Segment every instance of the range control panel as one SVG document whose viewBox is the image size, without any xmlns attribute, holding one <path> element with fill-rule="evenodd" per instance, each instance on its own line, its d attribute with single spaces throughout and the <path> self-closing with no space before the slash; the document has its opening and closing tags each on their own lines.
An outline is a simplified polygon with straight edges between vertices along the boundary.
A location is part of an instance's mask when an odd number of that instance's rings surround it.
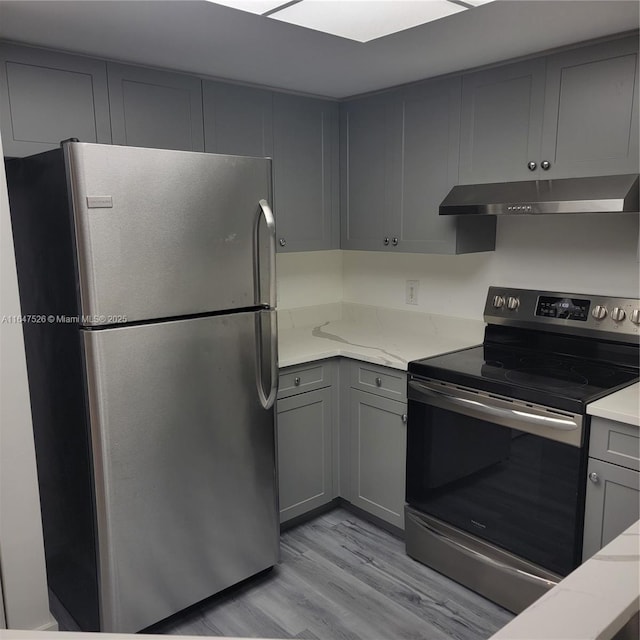
<svg viewBox="0 0 640 640">
<path fill-rule="evenodd" d="M 596 335 L 601 338 L 635 343 L 640 335 L 640 300 L 632 298 L 618 298 L 599 295 L 576 294 L 496 287 L 491 286 L 488 293 L 483 317 L 487 323 L 508 325 L 580 335 Z"/>
</svg>

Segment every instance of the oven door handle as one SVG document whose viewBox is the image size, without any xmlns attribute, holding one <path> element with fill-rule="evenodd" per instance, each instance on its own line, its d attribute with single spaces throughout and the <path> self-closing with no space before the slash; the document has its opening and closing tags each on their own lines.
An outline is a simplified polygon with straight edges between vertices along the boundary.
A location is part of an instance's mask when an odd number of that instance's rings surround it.
<svg viewBox="0 0 640 640">
<path fill-rule="evenodd" d="M 571 431 L 580 430 L 581 426 L 582 416 L 575 416 L 541 410 L 531 407 L 518 405 L 512 406 L 497 406 L 489 403 L 490 399 L 477 394 L 460 391 L 458 396 L 448 392 L 435 389 L 429 384 L 410 379 L 409 388 L 417 392 L 423 401 L 441 408 L 450 410 L 476 418 L 493 421 L 506 426 L 541 435 L 538 430 Z M 508 401 L 502 401 L 497 398 L 495 402 L 506 405 Z"/>
</svg>

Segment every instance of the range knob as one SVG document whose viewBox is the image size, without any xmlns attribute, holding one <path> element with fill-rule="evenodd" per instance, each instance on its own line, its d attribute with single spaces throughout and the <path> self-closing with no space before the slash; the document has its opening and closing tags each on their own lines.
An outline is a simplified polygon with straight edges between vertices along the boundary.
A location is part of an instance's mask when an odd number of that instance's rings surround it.
<svg viewBox="0 0 640 640">
<path fill-rule="evenodd" d="M 501 308 L 503 307 L 505 303 L 505 299 L 503 296 L 497 295 L 493 297 L 493 307 L 496 308 Z"/>
<path fill-rule="evenodd" d="M 611 313 L 611 317 L 614 321 L 619 322 L 625 319 L 626 315 L 625 310 L 621 308 L 617 307 L 616 307 L 612 309 Z"/>
<path fill-rule="evenodd" d="M 636 324 L 640 324 L 640 309 L 634 309 L 631 314 L 630 318 L 632 323 Z"/>
<path fill-rule="evenodd" d="M 592 311 L 592 315 L 595 319 L 600 320 L 606 317 L 607 313 L 607 310 L 605 306 L 601 305 L 596 305 Z"/>
<path fill-rule="evenodd" d="M 512 311 L 517 309 L 519 306 L 519 300 L 517 297 L 509 296 L 507 300 L 507 308 Z"/>
</svg>

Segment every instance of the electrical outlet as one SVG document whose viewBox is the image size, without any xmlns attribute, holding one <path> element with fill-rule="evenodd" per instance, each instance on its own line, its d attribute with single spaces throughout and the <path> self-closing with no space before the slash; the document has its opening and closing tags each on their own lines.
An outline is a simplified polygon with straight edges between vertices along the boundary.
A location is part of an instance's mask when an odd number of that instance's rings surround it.
<svg viewBox="0 0 640 640">
<path fill-rule="evenodd" d="M 418 303 L 419 280 L 406 280 L 405 300 L 406 304 L 417 305 Z"/>
</svg>

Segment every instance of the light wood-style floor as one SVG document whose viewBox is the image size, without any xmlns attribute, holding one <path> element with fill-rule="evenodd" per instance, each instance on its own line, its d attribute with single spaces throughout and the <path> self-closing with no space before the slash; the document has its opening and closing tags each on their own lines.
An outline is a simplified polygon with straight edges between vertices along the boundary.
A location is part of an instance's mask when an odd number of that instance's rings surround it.
<svg viewBox="0 0 640 640">
<path fill-rule="evenodd" d="M 512 614 L 406 556 L 403 542 L 387 532 L 343 509 L 337 509 L 283 533 L 281 540 L 281 563 L 272 570 L 148 629 L 146 633 L 321 640 L 436 640 L 453 638 L 461 640 L 486 639 L 512 619 Z"/>
<path fill-rule="evenodd" d="M 270 572 L 238 588 L 205 602 L 198 608 L 152 628 L 153 632 L 252 637 L 333 640 L 419 639 L 432 640 L 451 638 L 470 640 L 487 638 L 509 621 L 513 615 L 408 557 L 401 540 L 343 509 L 338 509 L 284 533 L 281 539 L 281 563 Z"/>
</svg>

